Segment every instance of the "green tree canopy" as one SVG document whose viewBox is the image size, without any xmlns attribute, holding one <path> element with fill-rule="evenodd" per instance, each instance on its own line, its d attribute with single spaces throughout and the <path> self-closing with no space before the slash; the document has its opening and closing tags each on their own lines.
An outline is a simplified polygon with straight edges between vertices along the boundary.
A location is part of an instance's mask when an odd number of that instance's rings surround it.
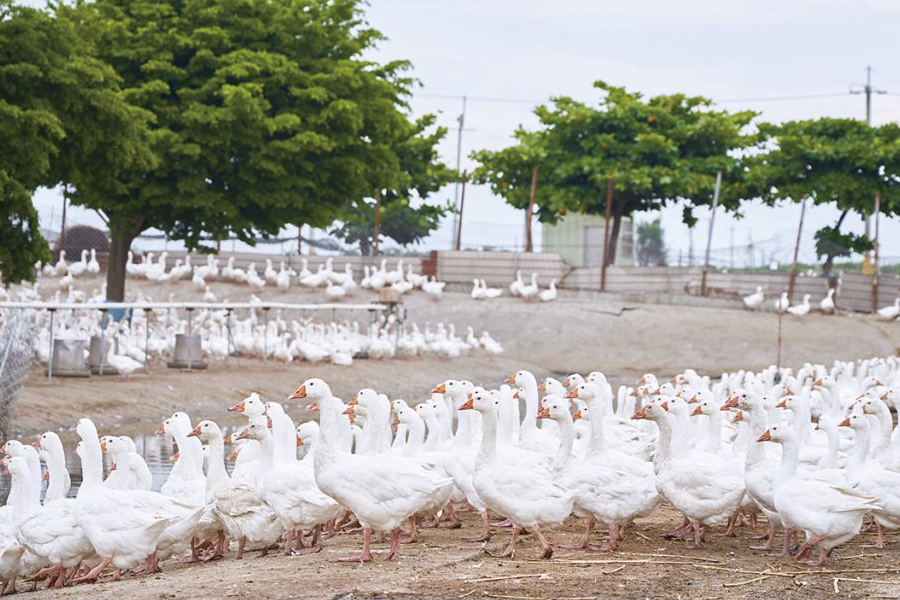
<svg viewBox="0 0 900 600">
<path fill-rule="evenodd" d="M 403 187 L 390 178 L 403 171 L 397 145 L 408 138 L 411 126 L 405 102 L 412 81 L 403 74 L 409 65 L 402 61 L 379 64 L 363 57 L 383 36 L 365 23 L 358 0 L 187 0 L 175 3 L 168 0 L 99 0 L 78 5 L 65 13 L 93 41 L 97 54 L 116 69 L 128 102 L 151 113 L 149 144 L 158 160 L 153 168 L 127 171 L 113 187 L 87 185 L 78 187 L 72 201 L 105 212 L 112 232 L 108 293 L 113 300 L 123 297 L 125 255 L 135 235 L 154 227 L 195 249 L 211 238 L 235 235 L 250 244 L 256 236 L 275 235 L 284 225 L 306 223 L 322 228 L 341 216 L 348 202 L 358 202 L 371 195 L 377 182 L 387 180 L 386 188 Z"/>
<path fill-rule="evenodd" d="M 622 218 L 642 211 L 657 210 L 674 201 L 684 202 L 684 219 L 691 226 L 694 222 L 692 208 L 711 203 L 717 170 L 722 170 L 724 183 L 720 204 L 734 211 L 748 192 L 741 155 L 758 140 L 748 127 L 757 114 L 751 111 L 731 112 L 713 109 L 709 99 L 679 94 L 657 96 L 647 99 L 640 94 L 599 81 L 594 85 L 604 93 L 596 107 L 565 97 L 554 98 L 552 106 L 540 106 L 535 110 L 542 127 L 534 133 L 518 132 L 516 146 L 498 151 L 480 151 L 472 155 L 481 164 L 474 174 L 477 181 L 487 183 L 513 206 L 527 205 L 526 180 L 530 186 L 531 167 L 538 161 L 541 173 L 535 211 L 541 221 L 552 222 L 569 211 L 591 214 L 605 214 L 607 179 L 613 180 L 612 224 L 609 261 L 613 261 Z"/>
<path fill-rule="evenodd" d="M 756 182 L 753 187 L 760 190 L 762 198 L 770 204 L 783 200 L 800 201 L 808 196 L 817 205 L 835 204 L 841 213 L 835 225 L 822 228 L 816 234 L 816 253 L 825 258 L 823 270 L 830 275 L 834 258 L 871 250 L 872 242 L 864 236 L 840 230 L 848 213 L 865 215 L 874 211 L 874 197 L 878 191 L 881 195 L 881 212 L 891 215 L 900 214 L 900 127 L 893 123 L 874 128 L 861 121 L 852 119 L 821 118 L 814 120 L 793 121 L 776 125 L 762 124 L 759 129 L 768 150 L 747 161 L 749 177 Z"/>
<path fill-rule="evenodd" d="M 637 236 L 637 257 L 639 266 L 645 266 L 654 267 L 667 265 L 667 249 L 665 243 L 663 230 L 661 226 L 661 219 L 658 218 L 652 221 L 648 221 L 639 223 L 636 230 Z"/>
</svg>

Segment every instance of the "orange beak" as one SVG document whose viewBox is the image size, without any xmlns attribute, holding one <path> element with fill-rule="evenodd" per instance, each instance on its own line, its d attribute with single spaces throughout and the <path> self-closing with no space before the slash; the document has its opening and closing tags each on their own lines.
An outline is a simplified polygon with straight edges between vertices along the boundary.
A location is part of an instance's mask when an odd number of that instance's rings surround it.
<svg viewBox="0 0 900 600">
<path fill-rule="evenodd" d="M 155 432 L 156 435 L 164 435 L 165 432 L 164 427 L 163 425 L 160 425 Z"/>
<path fill-rule="evenodd" d="M 342 413 L 342 414 L 347 415 L 355 415 L 355 412 L 354 405 L 350 404 Z"/>
<path fill-rule="evenodd" d="M 813 385 L 814 387 L 823 386 L 823 380 L 820 378 L 813 383 Z"/>
<path fill-rule="evenodd" d="M 188 437 L 192 437 L 192 436 L 196 437 L 201 435 L 201 431 L 199 425 L 193 429 L 188 435 Z"/>
<path fill-rule="evenodd" d="M 316 411 L 320 410 L 319 406 L 317 401 L 312 401 L 307 407 L 308 410 Z"/>
<path fill-rule="evenodd" d="M 31 446 L 39 450 L 43 449 L 42 448 L 39 440 L 31 443 Z"/>
<path fill-rule="evenodd" d="M 238 451 L 236 450 L 229 454 L 228 459 L 230 461 L 234 461 L 237 459 L 238 455 Z"/>
<path fill-rule="evenodd" d="M 180 457 L 180 452 L 176 452 L 171 456 L 171 460 L 172 462 L 176 462 Z"/>
<path fill-rule="evenodd" d="M 289 396 L 289 399 L 301 399 L 307 397 L 307 392 L 305 384 L 302 385 Z"/>
<path fill-rule="evenodd" d="M 703 414 L 701 405 L 698 404 L 694 410 L 692 411 L 691 416 L 697 416 Z"/>
<path fill-rule="evenodd" d="M 354 395 L 348 403 L 351 407 L 352 406 L 358 405 L 358 395 Z"/>
<path fill-rule="evenodd" d="M 245 403 L 246 402 L 242 401 L 230 407 L 228 410 L 232 412 L 244 412 L 245 408 Z"/>
<path fill-rule="evenodd" d="M 267 420 L 267 428 L 269 428 L 271 429 L 273 425 L 271 417 L 268 417 Z"/>
<path fill-rule="evenodd" d="M 516 378 L 515 374 L 511 374 L 503 383 L 508 384 L 515 384 L 515 380 Z"/>
<path fill-rule="evenodd" d="M 665 401 L 661 404 L 661 406 L 664 410 L 668 412 L 669 408 L 668 407 L 668 403 L 669 402 Z"/>
<path fill-rule="evenodd" d="M 233 443 L 232 436 L 233 435 L 229 434 L 223 439 L 223 443 L 226 444 L 231 444 Z"/>
<path fill-rule="evenodd" d="M 638 394 L 636 389 L 632 389 L 630 393 L 629 392 L 629 396 L 636 397 Z"/>
<path fill-rule="evenodd" d="M 633 415 L 632 415 L 631 419 L 637 420 L 642 419 L 646 419 L 646 410 L 647 409 L 643 408 L 639 410 Z"/>
<path fill-rule="evenodd" d="M 303 446 L 304 444 L 303 440 L 302 439 L 298 434 L 296 437 L 296 446 L 299 447 Z"/>
<path fill-rule="evenodd" d="M 735 415 L 732 420 L 733 423 L 737 423 L 743 420 L 743 412 L 739 411 Z"/>
<path fill-rule="evenodd" d="M 579 420 L 583 418 L 582 415 L 581 410 L 577 410 L 573 415 L 573 421 L 575 420 Z"/>
<path fill-rule="evenodd" d="M 578 389 L 576 388 L 566 393 L 565 398 L 570 399 L 578 398 Z"/>
<path fill-rule="evenodd" d="M 395 427 L 399 426 L 400 422 L 398 415 L 397 417 L 396 415 L 393 421 L 392 420 L 392 425 Z"/>
<path fill-rule="evenodd" d="M 732 408 L 737 408 L 738 404 L 738 399 L 736 395 L 727 399 L 725 403 L 720 408 L 720 410 L 725 411 Z"/>
<path fill-rule="evenodd" d="M 843 419 L 839 424 L 839 426 L 844 427 L 850 427 L 850 420 L 848 416 L 847 418 Z"/>
<path fill-rule="evenodd" d="M 771 437 L 770 430 L 767 429 L 757 440 L 757 442 L 761 442 L 770 441 Z"/>
<path fill-rule="evenodd" d="M 643 376 L 637 380 L 637 385 L 642 385 L 646 384 L 646 377 Z"/>
<path fill-rule="evenodd" d="M 249 428 L 246 428 L 240 432 L 234 439 L 238 440 L 249 439 Z"/>
<path fill-rule="evenodd" d="M 549 408 L 543 407 L 537 414 L 537 418 L 540 419 L 544 418 L 548 418 L 550 417 L 550 413 Z"/>
<path fill-rule="evenodd" d="M 568 388 L 571 385 L 570 378 L 566 377 L 561 383 L 561 384 L 564 388 Z"/>
<path fill-rule="evenodd" d="M 780 402 L 776 404 L 776 408 L 786 408 L 786 399 L 785 399 Z"/>
<path fill-rule="evenodd" d="M 538 386 L 538 391 L 542 393 L 546 392 L 546 384 L 545 382 L 541 382 Z"/>
<path fill-rule="evenodd" d="M 473 398 L 471 393 L 467 395 L 467 398 L 466 402 L 459 407 L 459 410 L 468 410 L 473 409 Z"/>
<path fill-rule="evenodd" d="M 49 481 L 50 477 L 50 473 L 49 470 L 46 470 L 43 474 L 41 479 L 43 480 L 41 481 Z"/>
<path fill-rule="evenodd" d="M 431 393 L 445 393 L 446 391 L 446 386 L 444 382 L 431 390 Z"/>
<path fill-rule="evenodd" d="M 102 452 L 106 452 L 107 450 L 107 446 L 106 442 L 101 442 L 101 450 Z"/>
<path fill-rule="evenodd" d="M 880 380 L 876 379 L 875 381 L 875 385 L 884 387 L 884 385 Z"/>
<path fill-rule="evenodd" d="M 695 403 L 699 402 L 698 401 L 697 396 L 695 393 L 687 402 L 688 404 Z"/>
</svg>

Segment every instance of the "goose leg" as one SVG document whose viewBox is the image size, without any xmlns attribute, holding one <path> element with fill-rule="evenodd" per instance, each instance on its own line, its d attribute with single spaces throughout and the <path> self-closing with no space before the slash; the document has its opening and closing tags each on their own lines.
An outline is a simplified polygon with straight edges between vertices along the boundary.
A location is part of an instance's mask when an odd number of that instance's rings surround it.
<svg viewBox="0 0 900 600">
<path fill-rule="evenodd" d="M 53 589 L 59 589 L 64 587 L 66 580 L 66 576 L 67 570 L 60 563 L 59 567 L 59 571 L 56 579 L 50 587 Z"/>
<path fill-rule="evenodd" d="M 601 552 L 612 552 L 618 549 L 618 544 L 620 533 L 620 528 L 616 523 L 612 522 L 608 524 L 609 540 L 607 544 L 603 545 L 599 548 Z"/>
<path fill-rule="evenodd" d="M 673 539 L 683 537 L 687 532 L 690 528 L 691 524 L 690 520 L 686 517 L 683 517 L 682 523 L 676 529 L 669 533 L 663 536 L 667 539 Z"/>
<path fill-rule="evenodd" d="M 807 561 L 806 564 L 810 566 L 822 566 L 827 560 L 833 549 L 822 549 L 820 555 L 819 559 L 815 561 Z"/>
<path fill-rule="evenodd" d="M 583 549 L 588 548 L 590 535 L 594 528 L 595 524 L 592 519 L 587 519 L 585 522 L 585 530 L 580 540 L 576 544 L 566 545 L 560 545 L 557 547 L 564 549 Z"/>
<path fill-rule="evenodd" d="M 246 536 L 242 536 L 239 541 L 237 553 L 235 556 L 235 560 L 240 560 L 243 558 L 243 554 L 246 541 Z"/>
<path fill-rule="evenodd" d="M 507 518 L 502 521 L 495 523 L 491 523 L 491 526 L 494 527 L 502 528 L 513 527 L 513 525 L 511 521 Z"/>
<path fill-rule="evenodd" d="M 491 552 L 484 548 L 484 552 L 490 556 L 498 558 L 505 558 L 514 556 L 515 545 L 522 530 L 520 527 L 513 527 L 510 541 L 503 553 L 497 554 Z"/>
<path fill-rule="evenodd" d="M 769 524 L 766 536 L 764 536 L 767 540 L 765 546 L 750 546 L 750 549 L 759 550 L 772 550 L 774 546 L 775 534 L 775 528 L 773 524 Z"/>
<path fill-rule="evenodd" d="M 400 528 L 398 527 L 390 531 L 390 547 L 389 552 L 385 560 L 389 561 L 398 553 L 401 541 L 400 538 Z"/>
<path fill-rule="evenodd" d="M 480 536 L 473 538 L 465 538 L 464 537 L 465 541 L 474 542 L 485 542 L 490 540 L 492 535 L 490 528 L 489 516 L 486 509 L 481 515 L 482 525 L 482 531 Z"/>
<path fill-rule="evenodd" d="M 371 562 L 373 559 L 371 553 L 371 545 L 372 529 L 369 527 L 365 527 L 363 531 L 364 535 L 362 553 L 356 556 L 346 557 L 337 559 L 338 562 Z"/>
<path fill-rule="evenodd" d="M 310 547 L 308 550 L 300 549 L 294 551 L 293 555 L 317 553 L 324 549 L 321 540 L 323 536 L 321 534 L 321 525 L 316 525 L 313 531 L 313 538 L 310 543 Z"/>
<path fill-rule="evenodd" d="M 531 532 L 538 538 L 543 550 L 542 554 L 537 558 L 541 559 L 551 559 L 553 552 L 553 550 L 551 545 L 542 532 L 539 525 L 535 525 L 531 528 Z"/>
<path fill-rule="evenodd" d="M 409 518 L 410 524 L 410 528 L 409 537 L 405 540 L 402 541 L 402 543 L 413 543 L 417 541 L 418 537 L 418 518 L 414 515 Z"/>
<path fill-rule="evenodd" d="M 793 532 L 792 528 L 785 528 L 784 533 L 783 549 L 780 556 L 785 557 L 790 557 L 791 555 Z"/>
<path fill-rule="evenodd" d="M 801 547 L 796 557 L 796 561 L 801 561 L 805 559 L 810 553 L 814 546 L 815 546 L 827 538 L 827 534 L 822 534 L 806 541 Z"/>
<path fill-rule="evenodd" d="M 735 528 L 739 513 L 735 513 L 729 517 L 728 522 L 727 528 L 722 537 L 736 537 Z"/>
<path fill-rule="evenodd" d="M 877 525 L 877 536 L 875 544 L 875 548 L 884 548 L 884 538 L 883 540 L 884 532 L 884 527 L 879 522 Z"/>
<path fill-rule="evenodd" d="M 79 583 L 90 581 L 95 581 L 99 576 L 103 569 L 110 565 L 112 562 L 112 558 L 105 558 L 93 569 L 83 576 L 77 578 L 72 582 Z"/>
<path fill-rule="evenodd" d="M 462 523 L 456 513 L 456 510 L 453 505 L 452 502 L 448 502 L 447 507 L 447 512 L 450 522 L 449 529 L 457 529 L 462 527 Z"/>
<path fill-rule="evenodd" d="M 685 547 L 687 549 L 698 549 L 702 548 L 702 530 L 701 525 L 699 521 L 694 521 L 692 525 L 694 533 L 694 543 Z"/>
</svg>

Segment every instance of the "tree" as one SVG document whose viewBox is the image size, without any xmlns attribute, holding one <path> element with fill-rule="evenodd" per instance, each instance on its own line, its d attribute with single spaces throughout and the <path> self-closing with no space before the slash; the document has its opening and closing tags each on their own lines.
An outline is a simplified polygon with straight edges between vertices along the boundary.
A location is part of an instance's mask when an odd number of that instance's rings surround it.
<svg viewBox="0 0 900 600">
<path fill-rule="evenodd" d="M 286 224 L 306 223 L 322 228 L 340 216 L 348 201 L 358 201 L 371 194 L 377 181 L 376 168 L 390 174 L 399 170 L 395 141 L 408 133 L 409 123 L 405 101 L 412 81 L 404 75 L 407 62 L 375 63 L 363 57 L 383 36 L 365 23 L 358 0 L 184 0 L 96 0 L 65 12 L 121 78 L 127 101 L 152 114 L 148 141 L 157 160 L 153 168 L 134 168 L 120 175 L 116 186 L 84 185 L 76 189 L 72 202 L 104 211 L 112 234 L 108 278 L 108 298 L 123 299 L 126 254 L 135 236 L 154 227 L 192 248 L 211 249 L 211 239 L 233 235 L 251 244 L 257 236 L 275 235 Z"/>
<path fill-rule="evenodd" d="M 637 256 L 639 265 L 644 267 L 667 266 L 667 261 L 666 256 L 667 250 L 664 239 L 663 230 L 661 226 L 661 219 L 658 218 L 652 221 L 642 222 L 637 225 Z"/>
<path fill-rule="evenodd" d="M 452 204 L 440 205 L 426 204 L 424 200 L 455 179 L 455 172 L 440 160 L 437 146 L 447 133 L 446 127 L 434 127 L 435 116 L 427 115 L 411 123 L 404 139 L 399 139 L 394 150 L 399 160 L 395 171 L 378 170 L 381 201 L 380 238 L 387 237 L 404 247 L 421 241 L 439 226 L 441 220 L 452 208 Z M 341 217 L 341 223 L 330 232 L 350 244 L 358 244 L 363 255 L 371 254 L 374 240 L 375 200 L 370 197 L 356 202 L 349 202 Z M 411 200 L 412 195 L 422 200 L 417 208 L 413 207 Z"/>
<path fill-rule="evenodd" d="M 95 181 L 107 184 L 114 179 L 120 165 L 149 159 L 141 137 L 144 115 L 124 102 L 118 89 L 116 76 L 112 69 L 94 57 L 72 26 L 44 11 L 12 5 L 8 0 L 0 0 L 0 129 L 3 133 L 3 142 L 0 146 L 0 276 L 7 283 L 33 278 L 32 264 L 49 260 L 49 247 L 40 232 L 38 215 L 31 199 L 37 187 L 86 181 L 89 171 Z"/>
<path fill-rule="evenodd" d="M 823 271 L 830 278 L 835 258 L 870 250 L 873 242 L 864 236 L 840 230 L 849 212 L 865 215 L 873 211 L 875 192 L 881 192 L 881 211 L 887 214 L 900 214 L 900 127 L 893 123 L 874 128 L 861 121 L 852 119 L 820 118 L 815 120 L 796 121 L 779 124 L 761 124 L 759 128 L 768 150 L 747 161 L 749 177 L 757 181 L 764 200 L 770 204 L 783 200 L 800 201 L 808 197 L 817 205 L 835 204 L 840 213 L 835 225 L 822 228 L 815 234 L 817 255 L 824 258 Z"/>
<path fill-rule="evenodd" d="M 599 81 L 593 85 L 604 92 L 596 108 L 567 97 L 554 98 L 552 106 L 539 106 L 535 111 L 542 126 L 537 132 L 517 134 L 518 145 L 497 152 L 483 151 L 472 154 L 482 164 L 476 173 L 480 181 L 487 182 L 514 206 L 520 205 L 526 177 L 525 164 L 538 159 L 541 166 L 538 218 L 544 222 L 553 222 L 569 211 L 605 215 L 607 182 L 611 177 L 613 184 L 612 222 L 608 260 L 613 263 L 622 219 L 638 212 L 657 210 L 674 201 L 684 202 L 684 221 L 691 226 L 694 222 L 693 208 L 710 204 L 717 170 L 723 170 L 724 183 L 719 205 L 735 211 L 748 190 L 740 154 L 756 144 L 756 136 L 746 130 L 757 113 L 750 111 L 732 113 L 712 109 L 709 99 L 678 94 L 658 96 L 645 100 L 642 95 Z"/>
</svg>

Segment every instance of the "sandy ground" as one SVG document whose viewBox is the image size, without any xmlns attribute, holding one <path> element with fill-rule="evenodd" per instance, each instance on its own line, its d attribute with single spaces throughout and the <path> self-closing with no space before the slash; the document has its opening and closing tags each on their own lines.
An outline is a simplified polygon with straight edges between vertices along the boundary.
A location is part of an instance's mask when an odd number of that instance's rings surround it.
<svg viewBox="0 0 900 600">
<path fill-rule="evenodd" d="M 453 360 L 357 360 L 352 367 L 299 363 L 284 365 L 245 359 L 211 366 L 207 372 L 180 372 L 156 363 L 125 382 L 115 377 L 47 380 L 36 367 L 30 374 L 17 402 L 12 429 L 16 436 L 28 436 L 48 429 L 71 428 L 80 416 L 92 416 L 102 429 L 151 432 L 162 417 L 177 409 L 230 424 L 239 422 L 224 409 L 253 390 L 267 399 L 282 399 L 308 377 L 317 376 L 329 381 L 337 395 L 347 398 L 364 386 L 412 400 L 424 399 L 433 385 L 453 376 L 496 387 L 511 371 L 527 367 L 541 377 L 601 369 L 616 383 L 627 383 L 646 371 L 669 375 L 689 367 L 714 376 L 726 370 L 761 368 L 776 361 L 778 318 L 770 313 L 757 314 L 718 308 L 664 306 L 627 303 L 586 294 L 564 295 L 552 304 L 529 303 L 509 298 L 476 303 L 463 293 L 449 293 L 437 304 L 420 295 L 407 298 L 410 321 L 453 323 L 461 333 L 468 326 L 487 330 L 507 348 L 501 357 L 475 355 Z M 835 597 L 835 577 L 841 597 L 897 597 L 897 536 L 889 534 L 887 549 L 874 550 L 870 533 L 841 548 L 826 570 L 801 567 L 752 549 L 747 527 L 734 539 L 711 536 L 703 551 L 689 551 L 660 537 L 680 520 L 669 508 L 639 522 L 615 556 L 558 550 L 552 561 L 531 562 L 538 546 L 527 536 L 514 561 L 493 559 L 460 538 L 475 532 L 474 515 L 465 515 L 464 530 L 426 529 L 419 543 L 404 546 L 400 560 L 363 565 L 338 565 L 332 559 L 356 551 L 360 536 L 343 534 L 327 542 L 325 552 L 314 556 L 237 560 L 187 567 L 170 562 L 162 575 L 128 579 L 119 583 L 41 593 L 33 597 L 158 599 L 163 598 L 310 598 L 355 597 L 536 599 L 541 598 L 757 598 L 768 592 L 791 598 Z M 810 315 L 804 319 L 784 318 L 782 362 L 789 365 L 894 354 L 900 344 L 900 326 L 859 315 Z M 200 299 L 187 283 L 155 289 L 141 283 L 133 285 L 161 300 L 171 292 L 176 299 Z M 295 302 L 324 301 L 323 293 L 265 290 L 261 297 Z M 213 288 L 220 299 L 247 300 L 248 289 L 214 283 Z M 551 536 L 551 540 L 573 542 L 581 531 L 574 518 Z M 312 416 L 295 407 L 290 412 L 299 421 Z"/>
</svg>

